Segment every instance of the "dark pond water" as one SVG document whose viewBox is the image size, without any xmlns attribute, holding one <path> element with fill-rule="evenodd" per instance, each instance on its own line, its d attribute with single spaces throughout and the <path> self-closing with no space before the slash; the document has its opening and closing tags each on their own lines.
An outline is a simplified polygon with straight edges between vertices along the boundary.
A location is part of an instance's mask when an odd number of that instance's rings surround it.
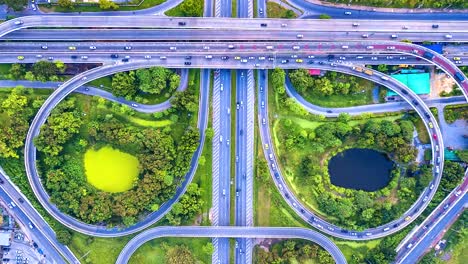
<svg viewBox="0 0 468 264">
<path fill-rule="evenodd" d="M 386 186 L 390 180 L 390 173 L 393 166 L 393 162 L 387 158 L 385 154 L 369 149 L 348 149 L 332 157 L 328 166 L 331 183 L 334 185 L 346 188 L 367 191 L 376 191 Z"/>
</svg>

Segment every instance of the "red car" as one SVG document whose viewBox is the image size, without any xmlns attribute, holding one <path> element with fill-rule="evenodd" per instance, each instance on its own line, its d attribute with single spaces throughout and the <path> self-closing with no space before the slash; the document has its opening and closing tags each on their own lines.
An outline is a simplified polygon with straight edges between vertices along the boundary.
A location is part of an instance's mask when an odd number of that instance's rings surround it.
<svg viewBox="0 0 468 264">
<path fill-rule="evenodd" d="M 435 134 L 433 134 L 433 137 L 436 141 L 437 139 L 437 135 Z"/>
</svg>

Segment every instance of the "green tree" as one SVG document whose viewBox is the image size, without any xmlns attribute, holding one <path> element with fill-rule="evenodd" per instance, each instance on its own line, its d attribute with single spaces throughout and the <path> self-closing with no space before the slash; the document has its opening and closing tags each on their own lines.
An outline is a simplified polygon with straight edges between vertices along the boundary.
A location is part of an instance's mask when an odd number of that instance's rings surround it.
<svg viewBox="0 0 468 264">
<path fill-rule="evenodd" d="M 272 71 L 271 76 L 271 83 L 274 90 L 275 91 L 280 95 L 285 93 L 285 89 L 284 84 L 286 75 L 284 70 L 279 68 L 276 68 Z"/>
<path fill-rule="evenodd" d="M 72 9 L 74 8 L 74 4 L 76 4 L 71 0 L 58 0 L 58 5 L 64 8 Z"/>
<path fill-rule="evenodd" d="M 16 63 L 12 65 L 9 71 L 10 75 L 11 73 L 12 78 L 16 80 L 21 79 L 23 78 L 26 72 L 26 70 L 24 66 L 24 64 L 20 64 Z"/>
<path fill-rule="evenodd" d="M 384 72 L 384 73 L 388 71 L 388 66 L 385 64 L 379 64 L 377 68 L 378 71 L 383 72 Z"/>
<path fill-rule="evenodd" d="M 72 235 L 71 232 L 66 229 L 62 228 L 56 232 L 56 236 L 58 241 L 63 244 L 65 245 L 69 245 L 72 239 Z"/>
<path fill-rule="evenodd" d="M 203 252 L 207 255 L 212 255 L 214 251 L 214 248 L 212 243 L 210 242 L 209 242 L 202 247 Z"/>
<path fill-rule="evenodd" d="M 119 6 L 114 2 L 110 0 L 99 0 L 99 7 L 102 9 L 106 10 L 110 9 L 114 9 L 115 10 L 119 8 Z"/>
<path fill-rule="evenodd" d="M 44 82 L 49 80 L 52 76 L 56 76 L 56 75 L 59 71 L 56 64 L 52 62 L 44 61 L 39 61 L 34 64 L 32 70 L 33 74 L 35 75 L 37 80 L 42 81 Z"/>
<path fill-rule="evenodd" d="M 296 90 L 300 93 L 305 93 L 310 86 L 311 86 L 312 80 L 307 70 L 305 69 L 299 69 L 290 72 L 289 75 L 291 82 Z"/>
<path fill-rule="evenodd" d="M 167 264 L 172 264 L 191 263 L 196 263 L 195 258 L 186 245 L 179 245 L 174 247 L 170 248 L 166 251 L 165 259 Z"/>
<path fill-rule="evenodd" d="M 26 0 L 0 0 L 0 4 L 5 4 L 9 7 L 16 11 L 20 11 L 21 10 L 27 5 L 28 1 Z"/>
<path fill-rule="evenodd" d="M 190 17 L 201 17 L 203 14 L 203 0 L 184 0 L 180 6 L 180 11 L 182 12 L 183 16 Z"/>
<path fill-rule="evenodd" d="M 136 79 L 134 70 L 129 72 L 124 72 L 115 74 L 112 78 L 112 92 L 115 96 L 129 98 L 131 99 L 136 93 Z"/>
</svg>

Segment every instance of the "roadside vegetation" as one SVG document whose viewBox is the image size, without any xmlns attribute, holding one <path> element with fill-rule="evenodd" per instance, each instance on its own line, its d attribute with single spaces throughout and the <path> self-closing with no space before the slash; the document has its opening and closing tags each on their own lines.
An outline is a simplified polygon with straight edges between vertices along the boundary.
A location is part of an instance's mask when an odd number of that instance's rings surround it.
<svg viewBox="0 0 468 264">
<path fill-rule="evenodd" d="M 203 15 L 204 1 L 202 0 L 184 0 L 183 2 L 174 8 L 165 12 L 166 15 L 176 17 L 202 17 Z"/>
<path fill-rule="evenodd" d="M 180 83 L 180 75 L 172 70 L 161 67 L 153 67 L 145 69 L 140 69 L 133 71 L 118 73 L 110 77 L 110 90 L 115 97 L 122 97 L 128 100 L 146 104 L 156 104 L 168 100 L 176 91 Z M 94 81 L 104 88 L 108 87 L 109 83 L 108 84 L 109 77 L 105 77 Z"/>
<path fill-rule="evenodd" d="M 193 263 L 211 263 L 211 255 L 214 249 L 210 238 L 187 238 L 183 239 L 179 238 L 158 238 L 150 241 L 146 243 L 135 252 L 130 259 L 129 264 L 138 264 L 142 263 L 149 264 L 153 263 L 156 264 L 170 264 Z"/>
<path fill-rule="evenodd" d="M 333 263 L 334 261 L 329 253 L 318 245 L 306 240 L 292 239 L 285 240 L 272 244 L 267 250 L 257 245 L 254 249 L 254 263 L 262 264 L 279 263 L 311 263 L 324 264 Z"/>
<path fill-rule="evenodd" d="M 327 107 L 344 107 L 369 104 L 373 104 L 372 97 L 372 91 L 374 84 L 367 80 L 353 76 L 348 75 L 335 72 L 327 72 L 322 76 L 311 76 L 307 69 L 291 70 L 288 74 L 292 84 L 298 93 L 304 97 L 308 101 L 316 105 Z"/>
<path fill-rule="evenodd" d="M 289 9 L 287 9 L 283 7 L 277 3 L 268 1 L 266 10 L 268 19 L 269 18 L 297 18 L 297 16 L 295 12 Z"/>
<path fill-rule="evenodd" d="M 414 127 L 412 123 L 400 114 L 378 115 L 366 114 L 354 117 L 344 114 L 333 120 L 327 120 L 322 116 L 311 115 L 292 99 L 286 96 L 281 77 L 281 70 L 274 70 L 271 77 L 273 89 L 269 95 L 271 123 L 275 146 L 284 174 L 292 189 L 303 203 L 328 220 L 345 228 L 360 230 L 380 225 L 398 217 L 410 206 L 432 179 L 430 166 L 423 165 L 419 167 L 411 164 L 415 157 L 415 149 L 411 144 Z M 392 179 L 386 188 L 373 192 L 369 192 L 347 189 L 332 185 L 328 173 L 328 160 L 338 153 L 349 148 L 366 148 L 373 149 L 386 153 L 390 159 L 399 164 L 392 172 Z M 274 75 L 278 73 L 280 77 Z"/>
<path fill-rule="evenodd" d="M 45 12 L 91 12 L 114 11 L 132 11 L 145 9 L 156 6 L 166 1 L 164 0 L 137 0 L 129 1 L 129 5 L 120 5 L 110 0 L 100 0 L 96 3 L 80 3 L 74 2 L 70 0 L 58 0 L 57 4 L 42 4 L 38 5 L 41 10 Z"/>
<path fill-rule="evenodd" d="M 65 72 L 67 70 L 67 66 L 63 62 L 59 61 L 52 62 L 46 61 L 39 61 L 33 64 L 21 64 L 17 63 L 9 65 L 5 65 L 4 71 L 2 71 L 2 77 L 5 79 L 19 80 L 40 81 L 44 82 L 47 81 L 65 81 L 68 77 Z M 8 74 L 6 71 L 8 68 Z"/>
<path fill-rule="evenodd" d="M 444 117 L 447 123 L 451 124 L 457 120 L 468 120 L 468 104 L 464 104 L 460 105 L 450 105 L 445 107 L 444 110 Z"/>
<path fill-rule="evenodd" d="M 356 5 L 369 6 L 381 7 L 390 8 L 394 7 L 397 8 L 436 8 L 443 9 L 441 8 L 461 9 L 468 8 L 468 2 L 461 0 L 445 0 L 441 1 L 437 0 L 415 1 L 409 0 L 355 0 L 351 2 L 348 0 L 325 0 L 326 2 L 335 3 L 339 3 Z"/>
</svg>

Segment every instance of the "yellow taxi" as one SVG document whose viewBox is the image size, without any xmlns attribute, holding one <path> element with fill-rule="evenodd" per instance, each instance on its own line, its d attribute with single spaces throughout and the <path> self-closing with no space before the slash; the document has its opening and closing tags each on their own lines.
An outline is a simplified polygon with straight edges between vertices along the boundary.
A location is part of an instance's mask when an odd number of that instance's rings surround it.
<svg viewBox="0 0 468 264">
<path fill-rule="evenodd" d="M 296 63 L 302 63 L 304 61 L 301 59 L 296 59 Z"/>
<path fill-rule="evenodd" d="M 69 46 L 68 49 L 71 50 L 76 50 L 76 47 L 74 46 Z"/>
<path fill-rule="evenodd" d="M 460 57 L 454 57 L 453 60 L 456 61 L 460 61 L 461 60 Z"/>
<path fill-rule="evenodd" d="M 238 56 L 237 56 L 233 59 L 238 60 L 242 59 Z"/>
<path fill-rule="evenodd" d="M 267 144 L 265 144 L 265 149 L 269 149 L 269 145 Z"/>
<path fill-rule="evenodd" d="M 432 122 L 430 122 L 428 123 L 430 128 L 431 128 L 432 130 L 433 126 Z"/>
<path fill-rule="evenodd" d="M 19 60 L 24 60 L 24 56 L 21 56 L 21 55 L 16 58 Z"/>
<path fill-rule="evenodd" d="M 411 216 L 407 216 L 406 218 L 405 216 L 405 221 L 409 221 L 411 218 Z"/>
</svg>

